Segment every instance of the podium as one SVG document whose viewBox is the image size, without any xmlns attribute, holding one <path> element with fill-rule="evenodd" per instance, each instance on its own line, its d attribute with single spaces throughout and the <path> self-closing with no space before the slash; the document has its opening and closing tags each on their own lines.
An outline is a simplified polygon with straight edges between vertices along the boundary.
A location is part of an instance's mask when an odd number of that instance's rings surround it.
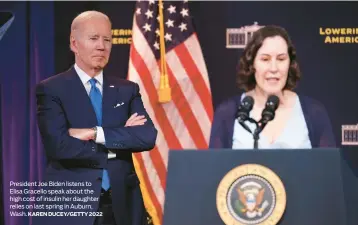
<svg viewBox="0 0 358 225">
<path fill-rule="evenodd" d="M 243 150 L 220 149 L 210 150 L 171 150 L 169 156 L 166 195 L 163 221 L 163 225 L 225 225 L 223 218 L 231 217 L 230 224 L 276 224 L 273 217 L 279 217 L 279 225 L 358 225 L 358 148 L 348 148 L 346 149 L 319 149 Z M 266 168 L 262 175 L 250 177 L 261 177 L 257 182 L 251 179 L 245 180 L 248 176 L 244 175 L 235 179 L 235 175 L 240 176 L 243 171 L 251 174 L 247 166 L 259 166 L 256 168 Z M 263 215 L 277 211 L 272 205 L 284 208 L 281 215 Z M 256 200 L 256 214 L 248 214 L 250 207 L 255 205 Z M 275 181 L 267 170 L 275 174 L 280 181 Z M 284 190 L 279 190 L 276 186 L 282 182 Z M 271 187 L 263 188 L 265 181 Z M 265 189 L 264 193 L 260 198 L 261 189 Z M 266 200 L 266 209 L 261 205 Z M 259 220 L 265 216 L 268 220 Z M 243 208 L 236 208 L 238 203 Z M 246 187 L 253 185 L 251 189 Z"/>
</svg>

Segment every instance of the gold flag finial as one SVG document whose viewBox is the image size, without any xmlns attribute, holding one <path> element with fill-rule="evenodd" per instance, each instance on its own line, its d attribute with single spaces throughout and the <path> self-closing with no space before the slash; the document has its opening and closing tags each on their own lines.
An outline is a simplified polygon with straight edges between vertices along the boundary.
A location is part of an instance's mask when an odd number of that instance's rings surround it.
<svg viewBox="0 0 358 225">
<path fill-rule="evenodd" d="M 165 54 L 166 53 L 165 49 L 164 32 L 164 25 L 163 8 L 164 8 L 162 0 L 159 0 L 158 8 L 159 14 L 160 41 L 160 59 L 161 67 L 160 84 L 158 94 L 160 103 L 165 103 L 171 101 L 171 89 L 169 85 L 169 80 L 167 70 Z"/>
</svg>

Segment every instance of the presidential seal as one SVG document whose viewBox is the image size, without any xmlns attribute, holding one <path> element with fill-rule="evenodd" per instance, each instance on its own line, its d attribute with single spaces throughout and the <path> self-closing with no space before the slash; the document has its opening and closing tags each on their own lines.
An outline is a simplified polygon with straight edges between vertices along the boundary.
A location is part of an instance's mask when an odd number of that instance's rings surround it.
<svg viewBox="0 0 358 225">
<path fill-rule="evenodd" d="M 286 204 L 286 194 L 284 186 L 279 177 L 270 169 L 261 165 L 253 164 L 246 164 L 237 167 L 228 172 L 221 181 L 218 187 L 216 198 L 217 208 L 220 216 L 226 225 L 276 225 L 281 218 L 285 210 Z"/>
</svg>

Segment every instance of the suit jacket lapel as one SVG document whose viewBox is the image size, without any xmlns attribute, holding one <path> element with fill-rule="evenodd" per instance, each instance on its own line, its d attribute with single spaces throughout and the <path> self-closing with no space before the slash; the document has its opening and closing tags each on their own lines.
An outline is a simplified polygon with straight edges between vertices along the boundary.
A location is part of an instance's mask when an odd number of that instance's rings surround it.
<svg viewBox="0 0 358 225">
<path fill-rule="evenodd" d="M 110 116 L 108 116 L 113 107 L 116 102 L 116 98 L 118 90 L 118 88 L 115 84 L 110 82 L 110 78 L 109 80 L 108 77 L 104 76 L 103 79 L 103 90 L 102 109 L 102 124 L 108 124 L 106 120 L 110 118 Z"/>
</svg>

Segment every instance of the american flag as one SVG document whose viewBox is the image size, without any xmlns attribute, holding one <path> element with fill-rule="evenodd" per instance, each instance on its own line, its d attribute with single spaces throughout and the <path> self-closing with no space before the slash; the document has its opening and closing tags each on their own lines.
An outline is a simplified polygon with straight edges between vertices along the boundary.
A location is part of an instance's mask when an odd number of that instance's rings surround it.
<svg viewBox="0 0 358 225">
<path fill-rule="evenodd" d="M 161 74 L 160 69 L 160 37 L 158 1 L 137 1 L 134 14 L 128 76 L 128 79 L 139 84 L 144 105 L 158 131 L 156 146 L 152 151 L 133 154 L 134 161 L 139 178 L 146 208 L 152 218 L 155 225 L 162 224 L 162 220 L 164 203 L 169 149 L 207 149 L 208 145 L 213 115 L 212 99 L 208 75 L 198 38 L 194 30 L 187 2 L 164 2 L 162 6 L 163 14 L 166 63 L 171 94 L 171 101 L 163 104 L 158 101 L 158 92 Z"/>
</svg>

